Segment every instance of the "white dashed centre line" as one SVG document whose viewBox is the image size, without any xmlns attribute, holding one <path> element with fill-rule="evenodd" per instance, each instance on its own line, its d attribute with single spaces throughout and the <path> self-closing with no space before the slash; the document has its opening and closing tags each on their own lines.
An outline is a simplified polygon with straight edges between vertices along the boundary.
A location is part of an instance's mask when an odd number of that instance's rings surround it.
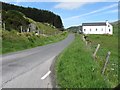
<svg viewBox="0 0 120 90">
<path fill-rule="evenodd" d="M 49 71 L 40 79 L 44 80 L 51 72 L 52 71 Z"/>
</svg>

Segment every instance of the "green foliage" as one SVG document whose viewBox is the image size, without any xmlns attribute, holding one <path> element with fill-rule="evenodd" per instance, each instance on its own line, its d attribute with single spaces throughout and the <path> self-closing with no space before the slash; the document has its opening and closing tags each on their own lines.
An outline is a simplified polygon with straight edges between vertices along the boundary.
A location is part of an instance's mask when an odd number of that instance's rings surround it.
<svg viewBox="0 0 120 90">
<path fill-rule="evenodd" d="M 109 50 L 111 53 L 108 65 L 107 66 L 105 73 L 105 77 L 108 82 L 109 80 L 109 82 L 113 88 L 114 87 L 117 86 L 118 82 L 118 37 L 117 37 L 113 35 L 108 36 L 110 35 L 89 35 L 88 38 L 89 41 L 91 41 L 91 45 L 92 51 L 93 53 L 95 49 L 96 48 L 98 43 L 101 45 L 100 48 L 97 53 L 96 60 L 97 60 L 99 65 L 100 65 L 102 71 L 103 67 L 103 66 L 105 62 L 106 56 Z"/>
<path fill-rule="evenodd" d="M 4 30 L 3 32 L 2 30 L 2 51 L 3 55 L 5 53 L 13 52 L 26 49 L 35 47 L 44 45 L 55 42 L 62 40 L 67 36 L 67 32 L 58 33 L 58 34 L 50 36 L 46 36 L 48 37 L 44 36 L 40 35 L 41 36 L 37 36 L 33 33 L 19 33 L 15 30 L 11 30 L 11 31 Z"/>
<path fill-rule="evenodd" d="M 57 30 L 59 29 L 54 28 L 49 25 L 43 24 L 38 22 L 38 23 L 35 24 L 37 25 L 40 32 L 41 33 L 43 33 L 47 35 L 54 35 L 61 32 L 62 31 Z"/>
<path fill-rule="evenodd" d="M 47 35 L 53 35 L 57 33 L 62 32 L 60 31 L 52 25 L 47 23 L 43 24 L 45 23 L 36 22 L 33 20 L 29 18 L 25 17 L 25 15 L 20 12 L 14 10 L 10 10 L 8 11 L 3 11 L 3 15 L 2 13 L 3 17 L 3 22 L 4 22 L 6 26 L 6 30 L 10 31 L 13 30 L 13 29 L 18 31 L 19 32 L 22 30 L 20 28 L 22 25 L 23 29 L 23 30 L 27 30 L 27 29 L 29 26 L 29 24 L 33 24 L 36 28 L 35 29 L 40 31 L 40 33 L 42 33 L 43 35 L 43 33 Z"/>
<path fill-rule="evenodd" d="M 118 36 L 118 32 L 119 34 L 118 29 L 119 31 L 118 27 L 119 25 L 120 27 L 120 22 L 119 24 L 120 21 L 116 21 L 118 22 L 112 24 L 113 26 L 113 28 L 114 32 L 113 30 L 114 36 Z"/>
<path fill-rule="evenodd" d="M 18 31 L 20 31 L 20 26 L 25 26 L 22 28 L 26 28 L 29 23 L 27 19 L 25 18 L 24 14 L 23 14 L 20 12 L 14 10 L 4 11 L 3 9 L 2 13 L 3 11 L 2 15 L 3 19 L 3 23 L 4 22 L 6 26 L 6 30 L 12 31 L 10 30 L 14 29 Z"/>
<path fill-rule="evenodd" d="M 56 64 L 57 83 L 61 88 L 104 88 L 111 87 L 109 86 L 107 81 L 104 81 L 104 79 L 100 72 L 100 68 L 98 64 L 96 63 L 92 57 L 92 54 L 90 50 L 81 39 L 79 35 L 77 35 L 74 41 L 69 47 L 65 49 L 63 53 L 58 57 Z"/>
<path fill-rule="evenodd" d="M 2 36 L 3 41 L 2 45 L 3 43 L 3 48 L 2 53 L 5 53 L 12 52 L 25 49 L 34 47 L 43 45 L 48 44 L 50 43 L 59 41 L 63 39 L 68 35 L 66 34 L 62 34 L 65 32 L 60 31 L 57 29 L 52 25 L 51 24 L 47 25 L 43 23 L 37 22 L 36 22 L 33 20 L 27 17 L 22 13 L 18 11 L 14 10 L 2 10 L 3 14 L 2 13 L 3 18 L 3 22 L 4 22 L 6 27 L 5 29 L 7 30 L 4 30 Z M 24 33 L 19 33 L 20 31 L 20 26 L 22 26 L 24 31 L 25 30 L 26 30 L 29 24 L 33 24 L 36 28 L 35 29 L 40 31 L 40 35 L 36 36 L 35 33 L 36 32 Z M 21 8 L 16 7 L 19 9 Z"/>
<path fill-rule="evenodd" d="M 26 8 L 18 6 L 12 5 L 13 4 L 2 3 L 2 8 L 4 11 L 13 10 L 21 12 L 27 17 L 28 17 L 38 22 L 49 23 L 57 28 L 61 28 L 59 29 L 63 28 L 62 20 L 61 20 L 60 16 L 57 15 L 52 12 L 46 10 L 42 10 L 34 8 L 29 8 L 31 7 Z"/>
<path fill-rule="evenodd" d="M 103 67 L 103 66 L 105 62 L 106 56 L 109 50 L 111 53 L 108 65 L 107 66 L 105 73 L 105 78 L 108 82 L 109 80 L 110 85 L 113 87 L 117 86 L 118 84 L 118 62 L 119 58 L 118 51 L 119 50 L 118 45 L 118 36 L 119 38 L 118 33 L 118 29 L 119 31 L 118 27 L 120 23 L 116 22 L 114 23 L 113 24 L 113 35 L 89 35 L 87 39 L 91 42 L 91 48 L 93 53 L 95 49 L 96 48 L 98 43 L 101 45 L 100 48 L 97 53 L 96 60 L 97 60 L 99 65 L 101 68 L 102 71 Z"/>
</svg>

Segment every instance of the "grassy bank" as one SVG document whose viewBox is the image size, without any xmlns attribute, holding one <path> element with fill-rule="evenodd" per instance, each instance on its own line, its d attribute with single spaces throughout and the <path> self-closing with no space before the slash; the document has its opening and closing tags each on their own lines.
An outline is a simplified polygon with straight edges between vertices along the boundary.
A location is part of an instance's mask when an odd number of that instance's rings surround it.
<svg viewBox="0 0 120 90">
<path fill-rule="evenodd" d="M 21 34 L 16 31 L 12 30 L 13 31 L 9 31 L 5 30 L 7 31 L 2 31 L 2 51 L 3 55 L 5 53 L 13 52 L 26 49 L 31 48 L 38 46 L 40 46 L 55 42 L 62 40 L 67 37 L 67 32 L 59 32 L 58 34 L 49 36 L 45 36 L 41 35 L 37 36 L 35 34 L 31 33 L 25 33 Z"/>
<path fill-rule="evenodd" d="M 91 49 L 88 47 L 86 47 L 85 43 L 81 40 L 80 35 L 76 35 L 76 37 L 74 41 L 69 47 L 65 49 L 63 53 L 59 56 L 57 62 L 56 61 L 56 65 L 55 69 L 56 67 L 57 82 L 58 86 L 62 87 L 63 88 L 97 88 L 110 87 L 110 86 L 106 80 L 104 80 L 103 76 L 101 74 L 100 70 L 100 66 L 93 60 L 92 55 Z"/>
<path fill-rule="evenodd" d="M 101 68 L 100 68 L 102 71 L 103 67 L 104 63 L 105 63 L 107 52 L 110 51 L 111 53 L 109 60 L 109 64 L 108 62 L 106 70 L 104 76 L 104 77 L 109 83 L 112 87 L 113 87 L 117 86 L 118 82 L 118 36 L 116 35 L 110 35 L 112 36 L 106 35 L 89 35 L 87 39 L 91 42 L 91 45 L 90 45 L 93 53 L 98 43 L 101 45 L 97 53 L 96 58 L 97 62 Z"/>
</svg>

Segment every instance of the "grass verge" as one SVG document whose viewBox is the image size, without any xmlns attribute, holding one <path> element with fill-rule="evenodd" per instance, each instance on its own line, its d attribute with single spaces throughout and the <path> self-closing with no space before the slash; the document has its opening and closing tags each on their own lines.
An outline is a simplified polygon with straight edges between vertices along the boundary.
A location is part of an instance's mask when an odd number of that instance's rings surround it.
<svg viewBox="0 0 120 90">
<path fill-rule="evenodd" d="M 111 53 L 108 64 L 107 65 L 106 72 L 105 70 L 104 78 L 108 81 L 112 88 L 113 87 L 114 87 L 118 85 L 118 36 L 116 35 L 89 35 L 87 39 L 91 42 L 91 45 L 90 45 L 93 53 L 95 49 L 96 48 L 98 43 L 101 45 L 97 53 L 96 58 L 97 62 L 101 68 L 102 71 L 103 67 L 103 66 L 106 60 L 106 56 L 109 50 Z"/>
<path fill-rule="evenodd" d="M 28 33 L 18 34 L 19 33 L 14 30 L 10 31 L 5 30 L 7 31 L 2 31 L 2 52 L 3 54 L 11 52 L 13 52 L 17 51 L 31 48 L 44 45 L 60 41 L 61 40 L 62 40 L 67 37 L 68 33 L 67 35 L 67 32 L 62 32 L 55 35 L 47 36 L 43 36 L 41 35 L 37 36 L 32 33 Z"/>
<path fill-rule="evenodd" d="M 60 86 L 62 88 L 105 88 L 110 87 L 110 86 L 107 81 L 106 82 L 100 72 L 100 68 L 98 64 L 94 61 L 92 57 L 92 53 L 89 47 L 86 47 L 85 43 L 81 40 L 80 35 L 76 35 L 76 37 L 72 44 L 61 53 L 56 62 L 55 69 L 56 67 L 55 71 L 56 70 L 55 72 L 57 76 L 57 82 L 58 86 Z"/>
</svg>

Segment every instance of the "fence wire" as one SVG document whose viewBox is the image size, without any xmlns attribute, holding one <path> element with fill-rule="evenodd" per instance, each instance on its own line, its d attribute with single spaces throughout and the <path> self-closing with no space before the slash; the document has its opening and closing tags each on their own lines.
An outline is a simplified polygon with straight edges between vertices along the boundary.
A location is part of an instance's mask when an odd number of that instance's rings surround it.
<svg viewBox="0 0 120 90">
<path fill-rule="evenodd" d="M 118 64 L 113 61 L 117 60 L 118 62 L 118 58 L 113 56 L 114 52 L 113 54 L 112 51 L 108 62 L 107 65 L 104 75 L 104 80 L 110 83 L 110 82 L 115 81 L 117 84 L 118 82 Z M 105 63 L 107 54 L 108 52 L 109 51 L 101 46 L 103 45 L 101 45 L 97 53 L 96 54 L 96 58 L 95 59 L 99 65 L 100 67 L 100 72 L 101 72 Z M 97 46 L 96 42 L 95 44 L 90 44 L 92 43 L 89 44 L 87 45 L 91 47 L 91 51 L 93 54 Z"/>
</svg>

